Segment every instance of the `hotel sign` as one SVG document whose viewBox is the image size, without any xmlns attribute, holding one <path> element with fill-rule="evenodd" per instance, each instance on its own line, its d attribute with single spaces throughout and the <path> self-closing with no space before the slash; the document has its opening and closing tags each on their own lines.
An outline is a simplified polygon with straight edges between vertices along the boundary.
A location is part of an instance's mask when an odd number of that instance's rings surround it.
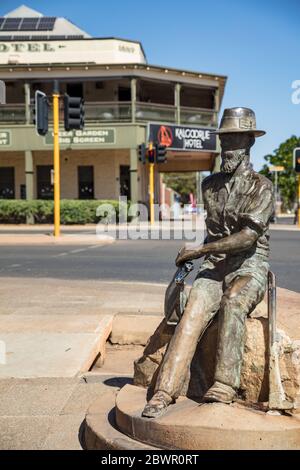
<svg viewBox="0 0 300 470">
<path fill-rule="evenodd" d="M 0 147 L 5 146 L 7 146 L 11 145 L 11 135 L 10 131 L 0 131 Z"/>
<path fill-rule="evenodd" d="M 59 135 L 59 140 L 60 144 L 65 145 L 89 145 L 93 144 L 97 145 L 106 144 L 115 144 L 115 128 L 102 128 L 100 129 L 88 129 L 71 131 L 69 132 L 60 130 Z M 53 132 L 51 129 L 45 137 L 45 144 L 49 145 L 53 145 Z"/>
<path fill-rule="evenodd" d="M 102 64 L 145 63 L 144 55 L 140 44 L 122 40 L 110 39 L 96 39 L 92 38 L 52 40 L 45 35 L 45 39 L 39 39 L 21 40 L 8 41 L 3 37 L 0 36 L 0 64 L 10 65 L 17 64 L 25 64 L 27 67 L 30 64 L 48 64 L 50 68 L 54 64 L 60 63 L 65 65 L 71 63 L 90 63 Z"/>
<path fill-rule="evenodd" d="M 0 49 L 0 53 L 15 52 L 13 53 L 28 52 L 52 52 L 56 50 L 54 49 L 53 44 L 47 43 L 40 43 L 36 42 L 36 43 L 32 42 L 12 43 L 5 42 L 5 43 L 0 42 Z M 1 35 L 0 37 L 0 41 L 1 41 Z"/>
<path fill-rule="evenodd" d="M 216 151 L 216 135 L 212 133 L 213 129 L 199 127 L 195 127 L 175 125 L 162 125 L 154 123 L 150 123 L 148 127 L 148 141 L 157 142 L 167 147 L 171 150 L 182 151 Z"/>
</svg>

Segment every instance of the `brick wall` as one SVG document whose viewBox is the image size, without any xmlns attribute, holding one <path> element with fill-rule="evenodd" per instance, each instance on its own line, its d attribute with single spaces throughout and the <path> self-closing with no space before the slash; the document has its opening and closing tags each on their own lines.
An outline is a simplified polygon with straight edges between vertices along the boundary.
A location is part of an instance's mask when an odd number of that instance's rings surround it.
<svg viewBox="0 0 300 470">
<path fill-rule="evenodd" d="M 73 150 L 69 151 L 61 151 L 61 198 L 78 199 L 78 180 L 77 167 L 83 165 L 92 165 L 94 168 L 94 187 L 96 199 L 117 199 L 119 195 L 119 169 L 120 164 L 129 164 L 129 151 L 125 150 Z M 34 152 L 34 165 L 52 165 L 52 152 Z"/>
<path fill-rule="evenodd" d="M 119 165 L 130 165 L 129 150 L 98 150 L 77 150 L 61 151 L 61 198 L 78 199 L 78 182 L 77 167 L 83 165 L 94 165 L 94 177 L 95 199 L 115 199 L 119 197 Z M 20 184 L 25 184 L 25 155 L 21 152 L 0 152 L 0 168 L 6 166 L 15 166 L 15 174 L 16 198 L 20 198 Z M 33 152 L 34 172 L 34 197 L 36 197 L 36 165 L 53 165 L 53 152 L 45 151 L 38 152 Z"/>
</svg>

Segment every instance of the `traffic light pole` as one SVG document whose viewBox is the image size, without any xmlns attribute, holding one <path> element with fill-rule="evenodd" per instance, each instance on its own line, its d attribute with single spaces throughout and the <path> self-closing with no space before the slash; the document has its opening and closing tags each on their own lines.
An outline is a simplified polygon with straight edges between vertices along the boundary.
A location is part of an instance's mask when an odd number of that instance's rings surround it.
<svg viewBox="0 0 300 470">
<path fill-rule="evenodd" d="M 150 219 L 150 225 L 154 224 L 155 220 L 154 199 L 154 162 L 159 164 L 160 163 L 164 163 L 166 160 L 166 146 L 161 145 L 157 143 L 153 144 L 153 142 L 149 142 L 148 150 L 145 143 L 139 145 L 139 159 L 144 165 L 148 158 L 149 166 L 149 197 Z"/>
<path fill-rule="evenodd" d="M 298 209 L 297 207 L 298 215 L 298 227 L 300 227 L 300 174 L 298 174 Z"/>
<path fill-rule="evenodd" d="M 53 96 L 53 118 L 54 140 L 54 236 L 56 237 L 60 236 L 60 165 L 59 142 L 59 96 L 58 85 L 59 84 L 55 83 L 52 98 Z"/>
<path fill-rule="evenodd" d="M 154 224 L 154 163 L 149 163 L 149 186 L 150 206 L 150 223 L 151 225 Z"/>
</svg>

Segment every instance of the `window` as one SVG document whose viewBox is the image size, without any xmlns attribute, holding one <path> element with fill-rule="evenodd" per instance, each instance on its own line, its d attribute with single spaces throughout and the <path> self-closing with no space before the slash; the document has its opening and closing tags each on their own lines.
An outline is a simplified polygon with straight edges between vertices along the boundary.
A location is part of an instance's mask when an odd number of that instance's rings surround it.
<svg viewBox="0 0 300 470">
<path fill-rule="evenodd" d="M 42 166 L 37 166 L 37 198 L 40 199 L 53 199 L 54 189 L 53 191 L 53 186 L 51 183 L 51 171 L 54 167 L 51 165 L 40 165 Z"/>
<path fill-rule="evenodd" d="M 118 101 L 130 101 L 131 99 L 131 89 L 130 87 L 118 86 Z"/>
<path fill-rule="evenodd" d="M 129 200 L 130 198 L 130 166 L 128 165 L 120 165 L 120 195 L 122 196 L 126 196 Z"/>
<path fill-rule="evenodd" d="M 25 184 L 21 184 L 20 187 L 20 199 L 21 199 L 25 200 L 26 198 L 26 186 Z"/>
<path fill-rule="evenodd" d="M 184 107 L 196 107 L 201 108 L 214 109 L 214 90 L 207 88 L 202 88 L 190 87 L 183 85 L 181 89 L 180 101 L 180 105 Z"/>
<path fill-rule="evenodd" d="M 14 167 L 1 167 L 0 170 L 0 198 L 5 199 L 14 199 L 15 197 L 15 172 Z"/>
<path fill-rule="evenodd" d="M 79 166 L 78 169 L 78 191 L 79 199 L 93 199 L 94 197 L 94 177 L 93 166 Z"/>
</svg>

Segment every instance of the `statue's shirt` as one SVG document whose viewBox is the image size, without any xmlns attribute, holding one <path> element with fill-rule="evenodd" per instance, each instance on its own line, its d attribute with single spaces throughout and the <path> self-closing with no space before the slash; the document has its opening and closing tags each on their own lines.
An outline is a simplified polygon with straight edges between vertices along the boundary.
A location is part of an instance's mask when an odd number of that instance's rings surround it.
<svg viewBox="0 0 300 470">
<path fill-rule="evenodd" d="M 269 241 L 268 228 L 269 222 L 274 210 L 274 200 L 272 183 L 264 176 L 248 169 L 241 174 L 234 176 L 222 172 L 210 175 L 203 181 L 202 188 L 203 193 L 204 207 L 207 212 L 206 224 L 207 228 L 207 242 L 218 240 L 227 236 L 238 232 L 247 226 L 251 229 L 256 231 L 258 235 L 257 243 L 247 251 L 242 252 L 244 257 L 250 257 L 257 254 L 267 261 L 269 252 Z M 222 259 L 229 258 L 234 255 L 218 255 L 210 258 Z"/>
</svg>

